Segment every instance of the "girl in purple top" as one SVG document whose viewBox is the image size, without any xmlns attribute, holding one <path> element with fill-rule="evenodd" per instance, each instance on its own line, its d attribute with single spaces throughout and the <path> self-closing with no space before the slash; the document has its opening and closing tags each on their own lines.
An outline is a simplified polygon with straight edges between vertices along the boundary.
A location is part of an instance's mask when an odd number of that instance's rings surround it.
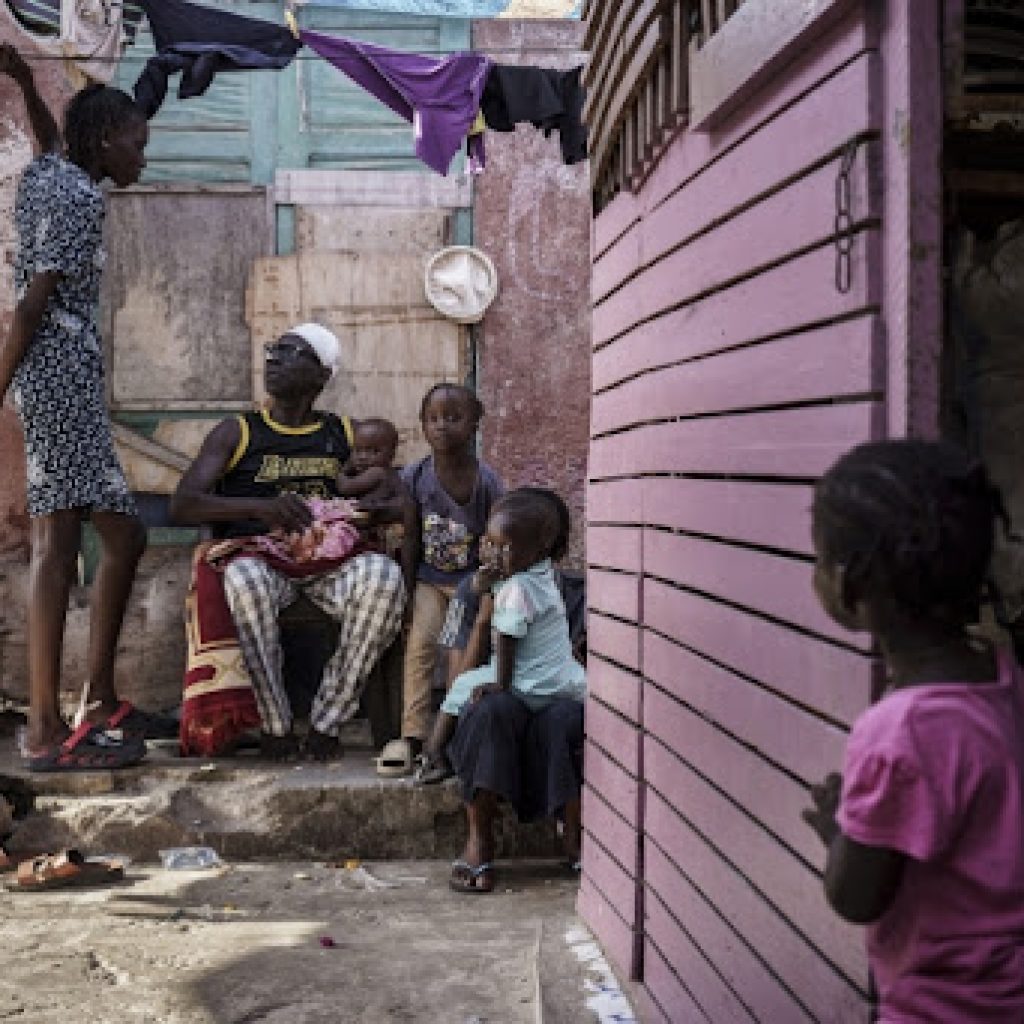
<svg viewBox="0 0 1024 1024">
<path fill-rule="evenodd" d="M 814 500 L 815 588 L 824 608 L 841 626 L 872 633 L 890 676 L 890 691 L 856 721 L 849 739 L 843 771 L 811 789 L 815 807 L 803 814 L 828 848 L 824 887 L 830 904 L 845 920 L 868 925 L 868 950 L 880 997 L 882 1024 L 1020 1024 L 1024 1019 L 1024 701 L 1019 670 L 1012 658 L 967 630 L 977 619 L 992 551 L 994 526 L 1001 504 L 984 471 L 951 445 L 899 440 L 862 445 L 840 459 L 819 483 Z"/>
</svg>

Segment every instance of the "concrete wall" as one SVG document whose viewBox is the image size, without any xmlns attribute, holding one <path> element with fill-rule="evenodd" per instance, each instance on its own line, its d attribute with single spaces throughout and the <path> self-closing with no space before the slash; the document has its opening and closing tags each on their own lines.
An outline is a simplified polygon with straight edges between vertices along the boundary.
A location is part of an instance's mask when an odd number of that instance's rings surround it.
<svg viewBox="0 0 1024 1024">
<path fill-rule="evenodd" d="M 520 126 L 514 135 L 487 134 L 488 168 L 475 185 L 474 242 L 494 259 L 501 279 L 501 292 L 478 331 L 480 393 L 487 409 L 483 430 L 484 454 L 500 471 L 509 485 L 533 483 L 551 486 L 568 499 L 575 523 L 571 560 L 580 565 L 583 551 L 583 509 L 590 397 L 589 296 L 590 197 L 587 165 L 564 166 L 556 134 L 548 139 L 530 126 Z M 488 50 L 495 61 L 568 68 L 580 62 L 581 25 L 571 22 L 495 21 L 474 24 L 474 47 Z"/>
</svg>

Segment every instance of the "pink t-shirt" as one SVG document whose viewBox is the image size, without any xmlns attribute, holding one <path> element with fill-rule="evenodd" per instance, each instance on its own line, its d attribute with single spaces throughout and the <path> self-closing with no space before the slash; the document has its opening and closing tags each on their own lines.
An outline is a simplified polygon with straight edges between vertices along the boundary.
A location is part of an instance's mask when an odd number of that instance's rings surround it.
<svg viewBox="0 0 1024 1024">
<path fill-rule="evenodd" d="M 999 679 L 989 684 L 940 684 L 911 687 L 894 692 L 865 713 L 854 725 L 847 748 L 838 823 L 844 834 L 861 844 L 900 850 L 907 858 L 895 900 L 883 916 L 868 928 L 868 950 L 880 996 L 884 1024 L 1022 1024 L 1024 1020 L 1024 699 L 1019 670 L 1009 655 L 999 654 Z"/>
</svg>

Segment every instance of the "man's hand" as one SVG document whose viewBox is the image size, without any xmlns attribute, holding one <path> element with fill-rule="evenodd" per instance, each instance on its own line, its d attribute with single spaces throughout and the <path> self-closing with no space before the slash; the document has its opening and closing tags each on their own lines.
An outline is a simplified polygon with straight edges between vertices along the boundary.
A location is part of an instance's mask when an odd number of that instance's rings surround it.
<svg viewBox="0 0 1024 1024">
<path fill-rule="evenodd" d="M 506 692 L 498 683 L 489 683 L 474 688 L 471 695 L 471 703 L 477 703 L 485 696 L 489 694 L 498 694 Z"/>
<path fill-rule="evenodd" d="M 826 847 L 830 847 L 833 841 L 840 831 L 836 819 L 841 794 L 842 778 L 838 773 L 831 773 L 822 784 L 811 786 L 811 795 L 815 806 L 802 811 L 802 818 L 816 833 Z"/>
<path fill-rule="evenodd" d="M 32 73 L 28 64 L 17 49 L 11 43 L 0 43 L 0 74 L 6 74 L 20 84 L 32 81 Z"/>
<path fill-rule="evenodd" d="M 258 515 L 259 521 L 270 530 L 283 530 L 286 534 L 301 533 L 310 527 L 313 521 L 312 513 L 304 500 L 296 495 L 287 493 L 265 501 L 261 506 Z"/>
</svg>

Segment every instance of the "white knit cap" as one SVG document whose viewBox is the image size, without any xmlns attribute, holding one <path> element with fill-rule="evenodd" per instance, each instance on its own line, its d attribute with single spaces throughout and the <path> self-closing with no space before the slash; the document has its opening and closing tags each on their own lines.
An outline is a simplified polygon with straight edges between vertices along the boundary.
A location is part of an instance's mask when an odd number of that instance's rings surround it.
<svg viewBox="0 0 1024 1024">
<path fill-rule="evenodd" d="M 340 343 L 336 335 L 328 329 L 318 324 L 312 323 L 306 323 L 290 328 L 286 333 L 300 337 L 308 343 L 314 351 L 322 365 L 330 371 L 332 376 L 337 372 L 340 353 Z"/>
</svg>

